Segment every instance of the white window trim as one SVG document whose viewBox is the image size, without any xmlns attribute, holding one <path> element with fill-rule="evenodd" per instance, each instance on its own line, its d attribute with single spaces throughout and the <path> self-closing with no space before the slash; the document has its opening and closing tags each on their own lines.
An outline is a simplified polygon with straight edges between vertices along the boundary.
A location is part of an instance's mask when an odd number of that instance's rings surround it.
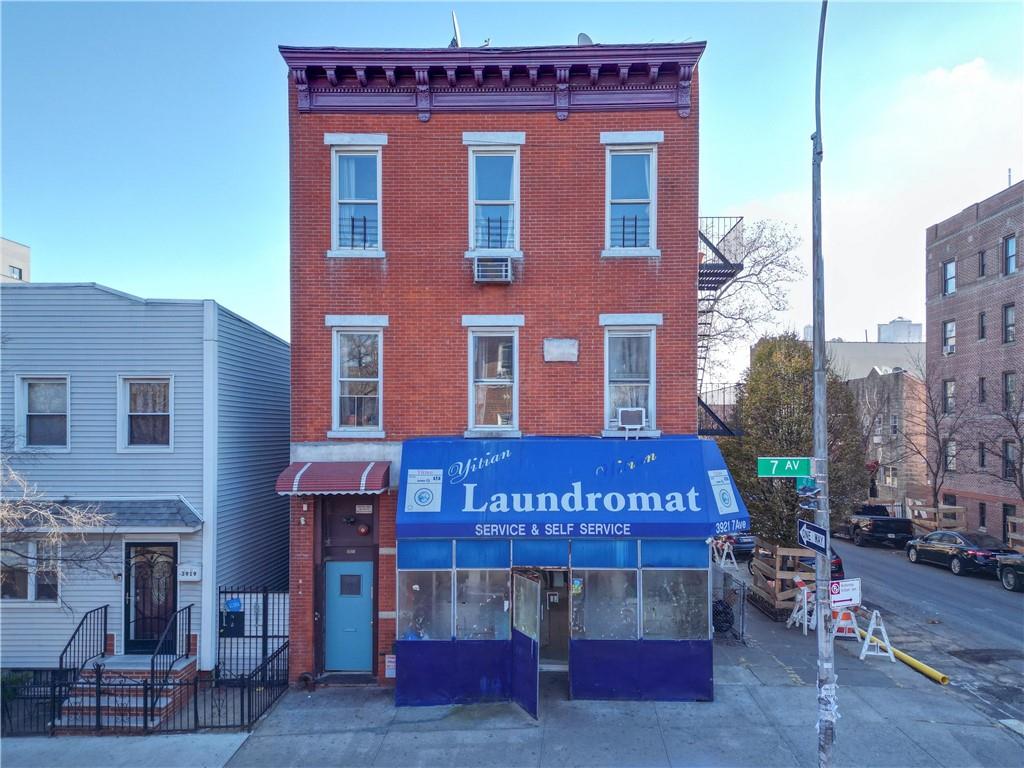
<svg viewBox="0 0 1024 768">
<path fill-rule="evenodd" d="M 387 324 L 385 315 L 385 323 L 374 327 L 366 326 L 361 327 L 347 324 L 336 324 L 332 332 L 332 427 L 327 433 L 327 438 L 375 438 L 384 438 L 386 434 L 383 428 L 384 422 L 383 372 L 384 366 L 383 329 Z M 372 334 L 377 337 L 378 371 L 377 379 L 378 389 L 378 426 L 366 427 L 340 425 L 340 338 L 343 333 L 348 334 L 359 333 Z"/>
<path fill-rule="evenodd" d="M 57 607 L 61 605 L 61 579 L 57 578 L 57 597 L 53 600 L 39 600 L 36 595 L 37 579 L 37 564 L 38 540 L 31 539 L 24 542 L 27 546 L 27 557 L 26 561 L 27 577 L 27 598 L 17 598 L 5 597 L 0 600 L 6 607 L 16 605 L 29 605 L 43 607 Z M 60 544 L 57 543 L 57 558 L 60 556 Z"/>
<path fill-rule="evenodd" d="M 175 416 L 174 395 L 174 375 L 169 373 L 135 373 L 131 374 L 117 374 L 117 442 L 116 453 L 174 453 Z M 145 446 L 135 446 L 129 445 L 129 424 L 128 411 L 129 401 L 127 389 L 131 381 L 167 381 L 168 385 L 169 420 L 169 445 Z"/>
<path fill-rule="evenodd" d="M 367 328 L 377 329 L 384 328 L 389 326 L 389 315 L 325 315 L 325 326 L 330 327 Z"/>
<path fill-rule="evenodd" d="M 368 139 L 379 135 L 367 134 L 325 134 L 325 143 L 331 143 L 331 249 L 325 254 L 329 258 L 386 258 L 383 241 L 384 225 L 382 213 L 383 188 L 382 183 L 382 146 L 387 144 L 387 138 L 384 134 L 382 143 L 349 143 L 341 140 L 328 142 L 328 138 L 337 139 L 344 137 Z M 376 159 L 377 181 L 377 202 L 378 243 L 376 248 L 343 248 L 339 246 L 338 239 L 340 189 L 338 174 L 338 157 L 346 154 L 357 154 L 374 155 Z"/>
<path fill-rule="evenodd" d="M 16 374 L 15 379 L 14 403 L 15 407 L 15 440 L 14 451 L 29 453 L 66 453 L 71 451 L 71 377 L 69 373 L 45 373 L 41 374 Z M 66 444 L 62 446 L 33 446 L 28 444 L 27 423 L 27 412 L 28 398 L 27 387 L 30 382 L 42 381 L 47 380 L 54 381 L 64 379 L 66 387 Z"/>
<path fill-rule="evenodd" d="M 516 315 L 462 315 L 461 321 L 463 327 L 477 328 L 494 327 L 500 328 L 517 327 L 522 327 L 524 324 L 524 315 L 518 314 Z"/>
<path fill-rule="evenodd" d="M 657 245 L 658 182 L 657 163 L 657 144 L 648 143 L 642 144 L 616 144 L 606 144 L 605 193 L 605 246 L 601 253 L 603 258 L 660 257 L 661 252 Z M 649 153 L 651 157 L 650 233 L 649 237 L 650 245 L 646 247 L 611 247 L 611 200 L 612 160 L 613 154 L 630 154 Z"/>
<path fill-rule="evenodd" d="M 467 402 L 468 406 L 467 419 L 468 427 L 464 434 L 465 437 L 521 437 L 519 426 L 519 387 L 520 375 L 519 344 L 519 330 L 517 326 L 488 326 L 468 327 Z M 474 338 L 479 337 L 493 337 L 496 336 L 513 336 L 513 380 L 512 424 L 508 426 L 475 425 L 474 352 Z"/>
<path fill-rule="evenodd" d="M 467 146 L 469 169 L 467 191 L 468 202 L 467 206 L 468 210 L 467 226 L 468 232 L 468 247 L 464 254 L 465 258 L 474 258 L 480 256 L 508 256 L 514 258 L 523 258 L 520 237 L 521 232 L 520 197 L 520 146 L 516 144 L 472 144 Z M 491 154 L 500 155 L 511 154 L 513 158 L 513 214 L 514 240 L 512 248 L 476 248 L 474 239 L 475 219 L 475 158 L 477 154 L 484 155 Z"/>
<path fill-rule="evenodd" d="M 659 144 L 664 142 L 664 132 L 659 130 L 651 131 L 604 131 L 600 133 L 600 142 L 604 145 L 640 145 Z"/>
<path fill-rule="evenodd" d="M 657 428 L 656 413 L 657 391 L 656 368 L 656 325 L 614 325 L 601 322 L 605 325 L 604 342 L 604 404 L 602 416 L 602 437 L 624 438 L 629 437 L 637 437 L 652 438 L 661 436 L 661 432 Z M 634 335 L 641 333 L 650 334 L 650 378 L 647 407 L 647 427 L 643 430 L 611 428 L 608 415 L 611 400 L 609 370 L 609 338 L 614 335 Z"/>
<path fill-rule="evenodd" d="M 462 136 L 463 144 L 469 146 L 501 146 L 522 145 L 526 143 L 526 132 L 470 131 L 463 131 Z"/>
</svg>

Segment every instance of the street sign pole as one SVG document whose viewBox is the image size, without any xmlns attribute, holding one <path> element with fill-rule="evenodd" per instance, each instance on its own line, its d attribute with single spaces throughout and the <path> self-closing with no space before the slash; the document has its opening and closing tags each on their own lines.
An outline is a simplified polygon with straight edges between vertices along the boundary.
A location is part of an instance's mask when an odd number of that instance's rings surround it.
<svg viewBox="0 0 1024 768">
<path fill-rule="evenodd" d="M 821 201 L 821 165 L 823 154 L 821 128 L 821 74 L 827 0 L 823 0 L 820 13 L 815 82 L 815 131 L 812 137 L 812 185 L 813 385 L 814 398 L 813 409 L 814 477 L 820 491 L 815 517 L 815 523 L 826 531 L 825 552 L 829 552 L 829 528 L 828 450 L 826 386 Z M 831 612 L 829 602 L 830 564 L 828 555 L 819 553 L 816 558 L 816 600 L 818 658 L 817 671 L 817 715 L 818 763 L 820 768 L 830 768 L 838 713 L 834 664 Z"/>
</svg>

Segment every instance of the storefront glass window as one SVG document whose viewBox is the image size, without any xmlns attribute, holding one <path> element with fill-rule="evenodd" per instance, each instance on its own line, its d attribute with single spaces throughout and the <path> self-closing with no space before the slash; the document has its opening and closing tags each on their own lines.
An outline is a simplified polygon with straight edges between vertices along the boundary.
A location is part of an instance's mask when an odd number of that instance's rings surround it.
<svg viewBox="0 0 1024 768">
<path fill-rule="evenodd" d="M 643 637 L 649 639 L 709 639 L 708 571 L 700 570 L 645 570 L 643 572 Z"/>
<path fill-rule="evenodd" d="M 513 620 L 515 629 L 533 639 L 539 639 L 539 614 L 540 586 L 538 582 L 519 575 L 514 575 L 514 613 Z"/>
<path fill-rule="evenodd" d="M 477 640 L 507 640 L 510 636 L 510 587 L 508 570 L 461 570 L 456 572 L 456 639 Z"/>
<path fill-rule="evenodd" d="M 573 569 L 571 576 L 572 624 L 572 639 L 615 640 L 632 640 L 637 638 L 637 570 L 581 570 Z"/>
<path fill-rule="evenodd" d="M 452 579 L 450 571 L 398 571 L 398 640 L 450 640 L 452 635 L 452 610 L 451 597 Z"/>
</svg>

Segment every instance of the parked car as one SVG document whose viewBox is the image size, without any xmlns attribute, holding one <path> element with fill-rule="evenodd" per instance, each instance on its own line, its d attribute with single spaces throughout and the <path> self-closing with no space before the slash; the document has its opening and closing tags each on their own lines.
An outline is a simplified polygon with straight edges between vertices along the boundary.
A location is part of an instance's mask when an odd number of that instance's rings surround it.
<svg viewBox="0 0 1024 768">
<path fill-rule="evenodd" d="M 910 540 L 906 545 L 907 558 L 913 563 L 923 562 L 948 567 L 954 575 L 964 575 L 971 572 L 982 572 L 996 576 L 998 564 L 997 560 L 1000 555 L 1016 554 L 1014 550 L 998 539 L 983 532 L 935 531 L 923 537 Z"/>
<path fill-rule="evenodd" d="M 890 516 L 886 508 L 879 505 L 865 505 L 859 513 L 849 515 L 837 525 L 833 535 L 851 539 L 856 546 L 864 546 L 870 543 L 887 543 L 896 548 L 903 548 L 909 540 L 915 536 L 912 521 L 906 518 L 898 518 Z"/>
<path fill-rule="evenodd" d="M 733 547 L 733 553 L 737 558 L 746 557 L 751 557 L 756 543 L 756 537 L 748 530 L 722 535 L 715 537 L 720 541 L 727 541 L 731 543 Z"/>
<path fill-rule="evenodd" d="M 998 576 L 1004 589 L 1011 591 L 1024 591 L 1024 555 L 1018 554 L 1009 555 L 1001 555 L 996 558 L 997 562 Z"/>
</svg>

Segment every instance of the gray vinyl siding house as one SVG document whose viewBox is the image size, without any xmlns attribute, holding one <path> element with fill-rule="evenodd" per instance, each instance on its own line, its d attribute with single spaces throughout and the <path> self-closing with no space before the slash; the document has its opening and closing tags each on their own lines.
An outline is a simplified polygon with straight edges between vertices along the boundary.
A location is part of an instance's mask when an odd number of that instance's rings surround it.
<svg viewBox="0 0 1024 768">
<path fill-rule="evenodd" d="M 174 555 L 173 579 L 164 563 L 165 599 L 180 608 L 192 603 L 192 633 L 197 635 L 199 669 L 212 669 L 216 661 L 218 622 L 217 585 L 286 588 L 288 568 L 288 503 L 274 492 L 275 477 L 289 464 L 289 345 L 210 300 L 145 300 L 96 284 L 3 284 L 0 292 L 0 431 L 12 468 L 33 484 L 42 498 L 87 505 L 109 515 L 105 529 L 85 535 L 90 547 L 105 546 L 103 558 L 87 568 L 66 568 L 56 600 L 22 598 L 23 591 L 5 588 L 0 604 L 0 667 L 53 667 L 84 612 L 108 604 L 108 639 L 115 653 L 133 653 L 131 637 L 144 613 L 128 555 L 150 545 Z M 62 423 L 36 421 L 29 387 L 56 382 L 66 396 L 66 445 L 38 447 L 28 425 Z M 131 443 L 151 431 L 156 445 Z"/>
</svg>

